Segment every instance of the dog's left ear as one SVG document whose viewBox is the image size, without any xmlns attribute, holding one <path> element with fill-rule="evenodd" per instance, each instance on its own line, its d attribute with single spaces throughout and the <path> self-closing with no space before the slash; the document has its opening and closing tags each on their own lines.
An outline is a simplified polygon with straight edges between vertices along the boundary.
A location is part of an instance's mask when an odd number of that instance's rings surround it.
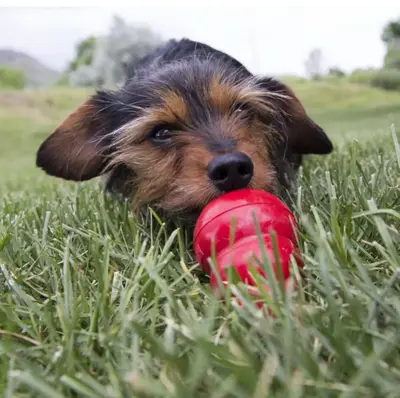
<svg viewBox="0 0 400 398">
<path fill-rule="evenodd" d="M 331 153 L 333 149 L 333 144 L 322 128 L 315 123 L 307 114 L 303 106 L 292 90 L 284 84 L 274 79 L 267 78 L 261 81 L 262 87 L 270 92 L 278 94 L 282 94 L 282 98 L 277 97 L 277 108 L 282 111 L 282 117 L 284 121 L 286 138 L 288 146 L 295 152 L 301 154 L 317 154 L 322 155 Z"/>
<path fill-rule="evenodd" d="M 117 125 L 112 123 L 117 113 L 115 103 L 119 104 L 113 97 L 112 93 L 99 91 L 74 110 L 44 141 L 38 149 L 36 157 L 36 165 L 50 175 L 68 180 L 79 181 L 89 180 L 102 174 L 108 160 L 107 155 L 108 147 L 107 136 Z M 116 119 L 122 123 L 122 116 Z"/>
</svg>

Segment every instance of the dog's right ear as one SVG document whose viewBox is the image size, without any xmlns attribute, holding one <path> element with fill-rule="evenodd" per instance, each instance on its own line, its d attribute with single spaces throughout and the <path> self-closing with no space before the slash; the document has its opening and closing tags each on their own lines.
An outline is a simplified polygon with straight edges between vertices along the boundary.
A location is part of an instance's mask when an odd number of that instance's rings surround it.
<svg viewBox="0 0 400 398">
<path fill-rule="evenodd" d="M 309 117 L 304 107 L 291 88 L 277 80 L 270 78 L 265 78 L 260 81 L 262 87 L 268 91 L 283 95 L 285 99 L 280 99 L 277 103 L 277 107 L 282 113 L 282 117 L 285 123 L 285 135 L 288 145 L 295 153 L 307 155 L 308 154 L 314 154 L 325 155 L 331 153 L 333 149 L 333 144 L 323 129 Z"/>
<path fill-rule="evenodd" d="M 108 109 L 104 104 L 104 94 L 98 93 L 81 105 L 67 117 L 41 145 L 37 152 L 36 165 L 41 168 L 50 175 L 69 180 L 82 181 L 91 179 L 100 175 L 107 163 L 107 159 L 105 151 L 106 145 L 102 142 L 102 138 L 110 131 L 110 123 L 107 117 L 107 112 L 101 111 Z"/>
</svg>

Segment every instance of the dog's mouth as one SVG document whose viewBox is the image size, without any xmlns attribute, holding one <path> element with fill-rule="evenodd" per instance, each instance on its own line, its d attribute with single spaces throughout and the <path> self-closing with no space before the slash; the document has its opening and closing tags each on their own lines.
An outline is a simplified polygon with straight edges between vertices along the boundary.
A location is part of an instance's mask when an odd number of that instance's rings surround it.
<svg viewBox="0 0 400 398">
<path fill-rule="evenodd" d="M 173 220 L 182 225 L 194 227 L 196 223 L 198 218 L 205 207 L 211 202 L 221 196 L 233 191 L 226 192 L 220 191 L 215 191 L 210 197 L 209 199 L 200 205 L 189 207 L 182 211 L 178 211 L 166 212 Z M 250 188 L 250 184 L 248 187 Z"/>
<path fill-rule="evenodd" d="M 150 205 L 162 219 L 166 219 L 175 224 L 183 226 L 194 227 L 200 214 L 207 205 L 214 200 L 230 192 L 239 190 L 244 188 L 231 189 L 227 191 L 219 190 L 211 184 L 209 184 L 206 194 L 203 189 L 199 192 L 193 191 L 191 196 L 187 197 L 184 201 L 182 188 L 181 186 L 179 191 L 181 195 L 179 195 L 175 192 L 173 192 L 173 196 L 171 200 L 171 194 L 166 196 L 167 200 L 156 201 L 150 204 Z M 252 181 L 250 181 L 246 188 L 254 188 Z"/>
</svg>

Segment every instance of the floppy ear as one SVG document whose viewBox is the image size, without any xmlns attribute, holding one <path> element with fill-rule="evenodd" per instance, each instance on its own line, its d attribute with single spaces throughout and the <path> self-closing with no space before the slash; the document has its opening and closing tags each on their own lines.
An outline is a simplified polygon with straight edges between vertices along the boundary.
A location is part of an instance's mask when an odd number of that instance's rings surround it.
<svg viewBox="0 0 400 398">
<path fill-rule="evenodd" d="M 45 141 L 41 145 L 38 150 L 36 160 L 36 165 L 41 168 L 50 175 L 69 180 L 82 181 L 91 179 L 100 175 L 106 164 L 107 159 L 105 151 L 105 146 L 101 139 L 107 131 L 108 122 L 105 115 L 100 110 L 98 100 L 98 95 L 91 98 L 81 105 L 65 119 Z M 104 102 L 102 106 L 104 109 Z"/>
<path fill-rule="evenodd" d="M 307 114 L 303 106 L 292 90 L 284 84 L 274 79 L 266 79 L 262 81 L 262 86 L 269 91 L 285 95 L 287 98 L 279 100 L 278 107 L 282 110 L 286 137 L 288 146 L 295 152 L 301 154 L 318 154 L 322 155 L 331 153 L 333 149 L 333 144 L 322 128 L 315 123 Z"/>
</svg>

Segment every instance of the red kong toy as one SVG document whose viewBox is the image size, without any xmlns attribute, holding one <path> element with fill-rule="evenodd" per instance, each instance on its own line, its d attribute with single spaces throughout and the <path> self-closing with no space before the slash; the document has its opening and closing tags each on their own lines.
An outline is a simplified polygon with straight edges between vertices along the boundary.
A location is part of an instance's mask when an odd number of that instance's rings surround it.
<svg viewBox="0 0 400 398">
<path fill-rule="evenodd" d="M 265 191 L 247 188 L 230 192 L 220 196 L 212 201 L 204 208 L 197 221 L 194 232 L 194 252 L 197 260 L 206 273 L 210 273 L 209 259 L 212 255 L 212 249 L 214 245 L 219 276 L 223 282 L 227 282 L 226 268 L 234 266 L 242 282 L 250 286 L 255 286 L 255 282 L 251 276 L 247 264 L 251 262 L 259 274 L 266 278 L 267 276 L 263 269 L 259 266 L 258 262 L 262 263 L 262 251 L 257 233 L 255 221 L 259 226 L 264 244 L 265 251 L 272 265 L 277 279 L 279 274 L 275 262 L 275 256 L 270 233 L 275 230 L 281 271 L 285 283 L 289 275 L 290 255 L 294 254 L 299 268 L 303 265 L 296 247 L 297 224 L 295 218 L 286 205 L 275 196 Z M 218 289 L 218 281 L 215 274 L 211 273 L 211 283 L 212 290 Z M 254 262 L 254 257 L 259 260 Z"/>
</svg>

